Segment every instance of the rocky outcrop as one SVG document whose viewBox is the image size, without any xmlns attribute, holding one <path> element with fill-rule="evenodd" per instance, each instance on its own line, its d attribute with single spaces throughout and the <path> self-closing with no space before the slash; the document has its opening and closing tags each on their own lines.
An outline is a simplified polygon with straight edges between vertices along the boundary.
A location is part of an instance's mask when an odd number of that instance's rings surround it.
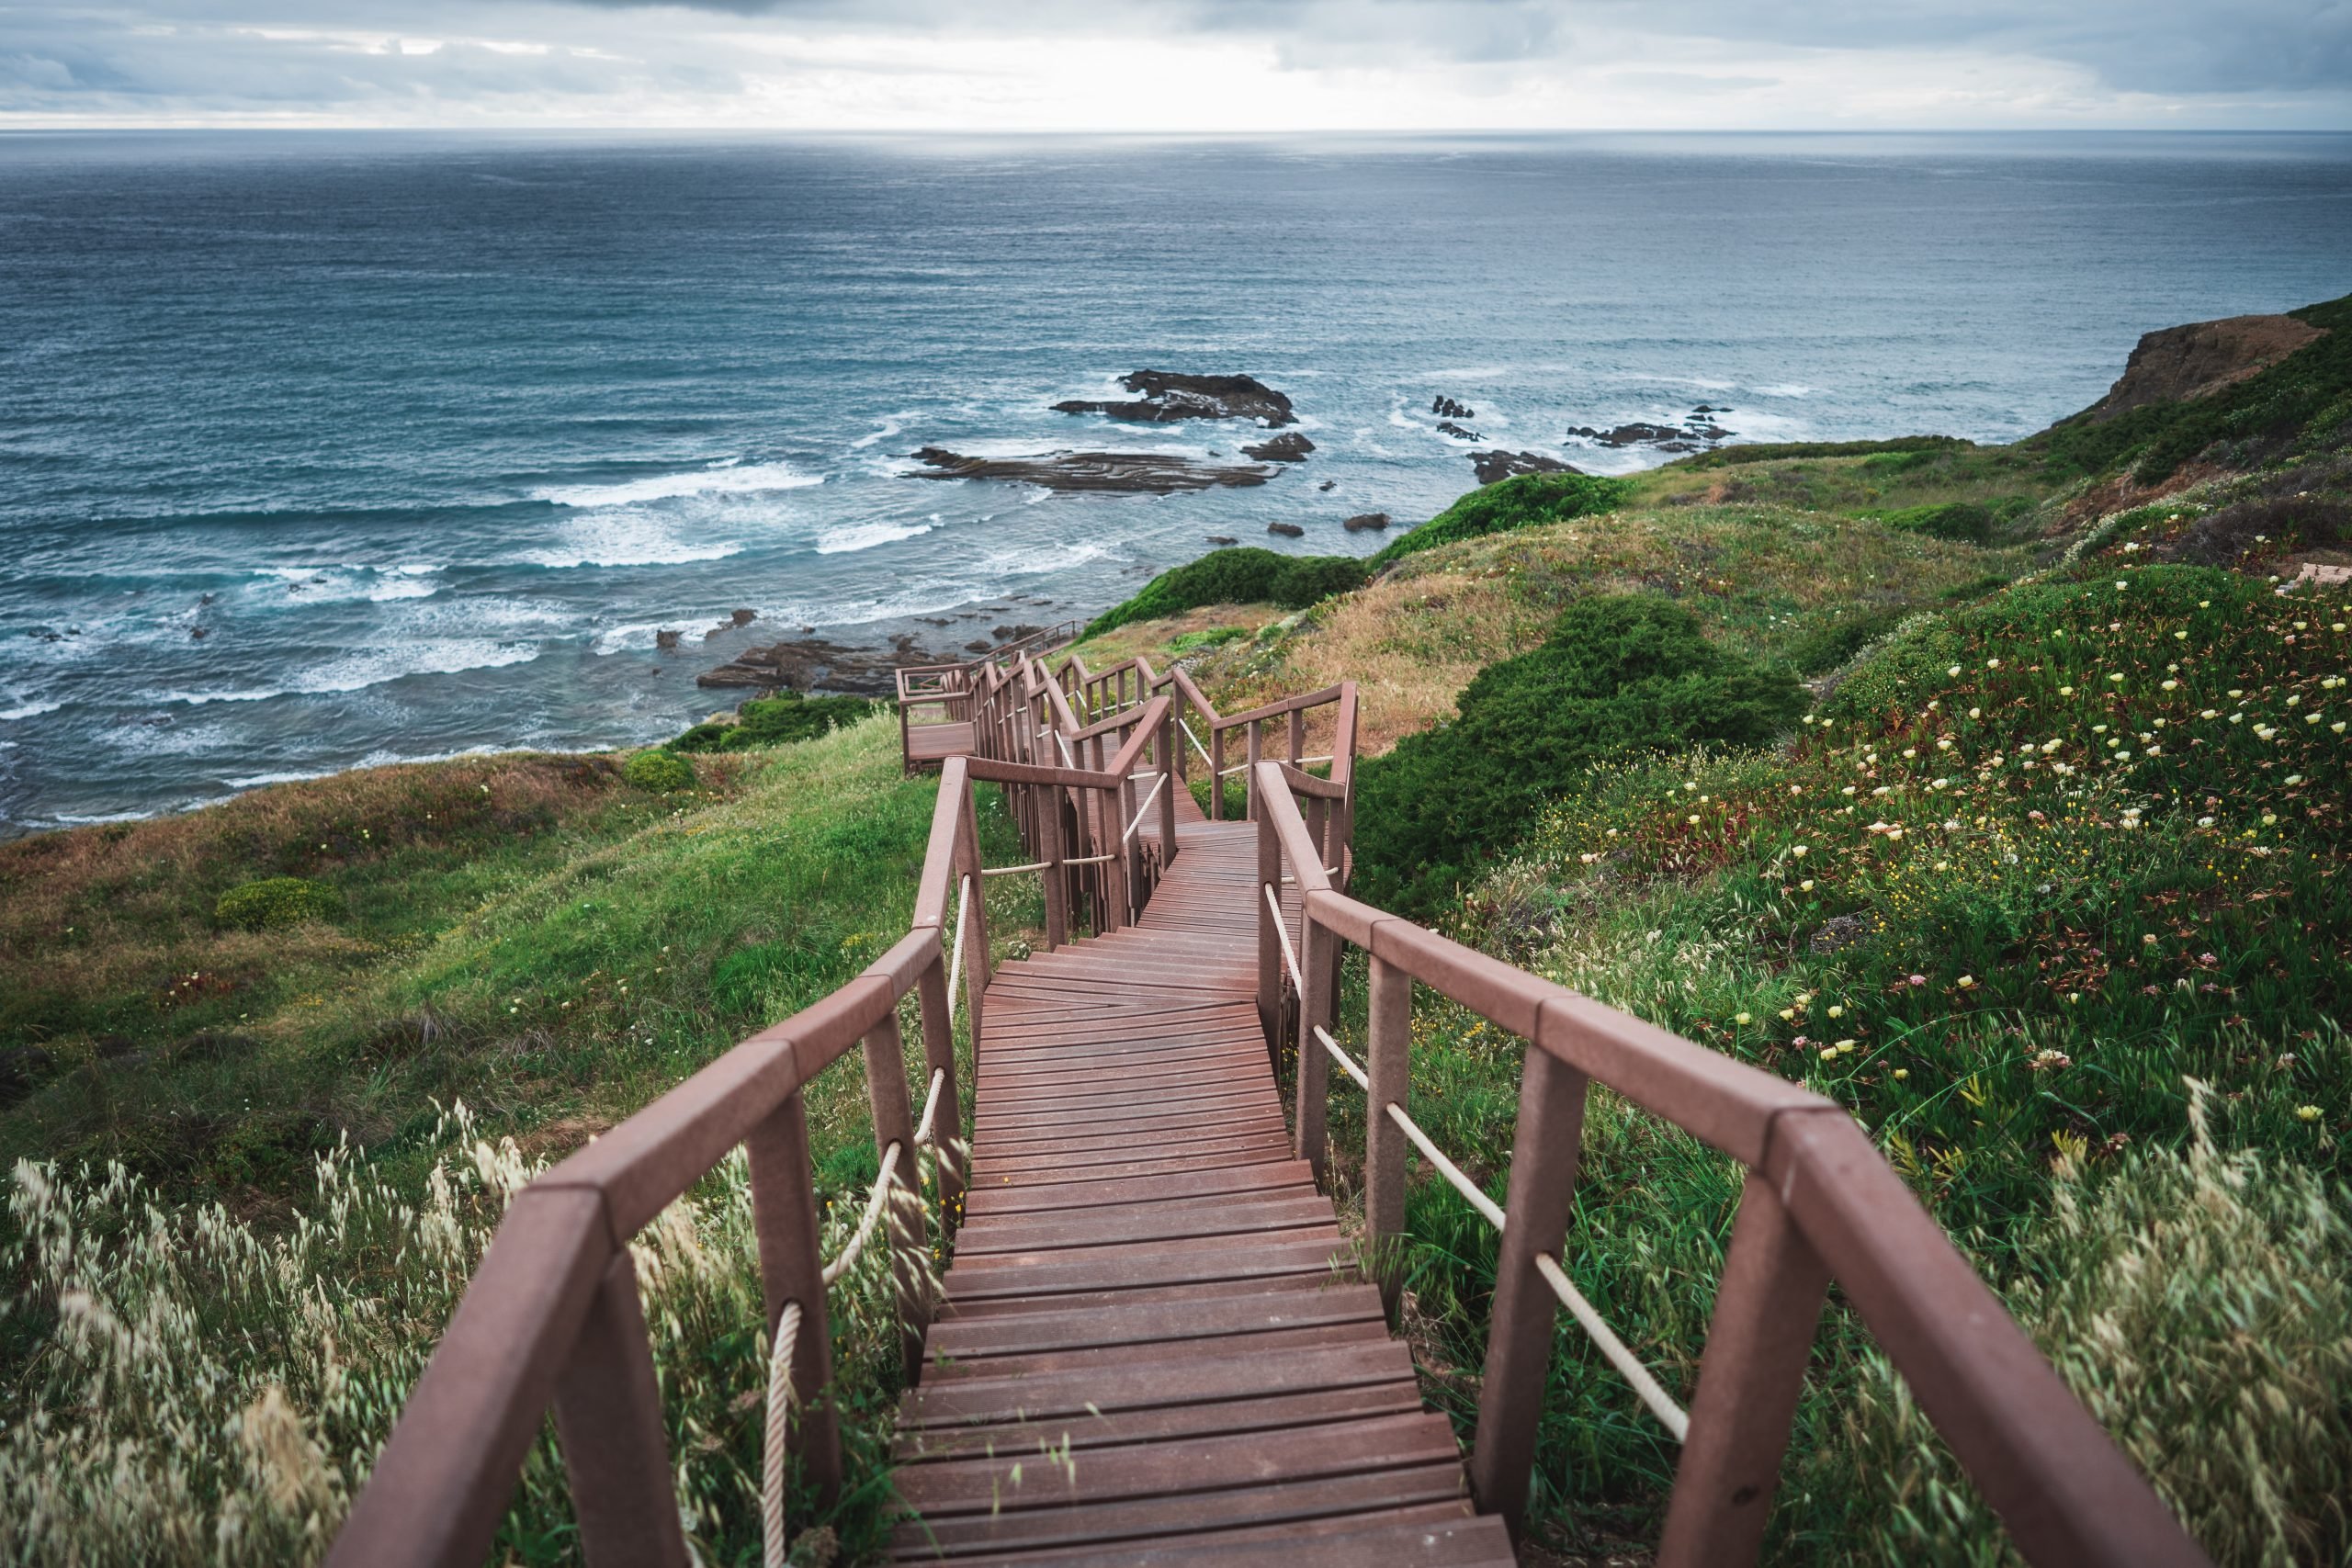
<svg viewBox="0 0 2352 1568">
<path fill-rule="evenodd" d="M 1476 410 L 1445 396 L 1440 395 L 1432 399 L 1430 412 L 1449 419 L 1472 419 L 1476 417 Z"/>
<path fill-rule="evenodd" d="M 1267 532 L 1272 535 L 1295 538 L 1304 536 L 1305 529 L 1299 525 L 1279 522 L 1267 525 Z"/>
<path fill-rule="evenodd" d="M 2102 423 L 2151 403 L 2184 401 L 2207 396 L 2259 372 L 2325 333 L 2297 318 L 2282 315 L 2246 315 L 2173 327 L 2143 334 L 2127 360 L 2125 370 L 2103 400 L 2087 412 L 2092 423 Z"/>
<path fill-rule="evenodd" d="M 873 696 L 891 695 L 895 689 L 893 671 L 899 667 L 948 661 L 915 647 L 910 637 L 894 637 L 890 649 L 856 649 L 812 638 L 747 649 L 727 663 L 696 677 L 696 686 L 714 689 L 741 689 L 752 696 L 786 689 Z"/>
<path fill-rule="evenodd" d="M 1034 484 L 1056 491 L 1119 491 L 1160 493 L 1261 485 L 1280 470 L 1261 465 L 1211 465 L 1177 454 L 1063 451 L 1026 457 L 991 458 L 965 456 L 928 446 L 912 455 L 929 468 L 914 476 L 931 479 L 986 479 Z"/>
<path fill-rule="evenodd" d="M 1238 543 L 1238 539 L 1232 536 L 1207 536 L 1206 540 L 1211 546 L 1218 547 L 1231 547 Z"/>
<path fill-rule="evenodd" d="M 1442 420 L 1436 426 L 1438 433 L 1461 440 L 1475 442 L 1484 439 L 1479 434 L 1450 420 Z"/>
<path fill-rule="evenodd" d="M 1372 530 L 1384 530 L 1388 527 L 1392 520 L 1389 514 L 1383 511 L 1351 516 L 1343 520 L 1343 527 L 1350 532 L 1357 532 Z"/>
<path fill-rule="evenodd" d="M 1470 454 L 1478 484 L 1485 486 L 1524 474 L 1550 472 L 1578 474 L 1583 472 L 1566 462 L 1544 454 L 1531 452 L 1512 452 L 1498 449 Z"/>
<path fill-rule="evenodd" d="M 1147 423 L 1161 423 L 1195 419 L 1250 419 L 1272 428 L 1297 423 L 1289 397 L 1246 375 L 1224 376 L 1190 375 L 1143 369 L 1120 378 L 1119 385 L 1138 397 L 1131 401 L 1068 400 L 1053 405 L 1056 411 L 1069 413 L 1100 413 L 1114 419 Z"/>
<path fill-rule="evenodd" d="M 1244 457 L 1258 461 L 1295 462 L 1303 460 L 1316 449 L 1313 442 L 1302 433 L 1288 432 L 1259 444 L 1243 446 L 1240 449 Z"/>
</svg>

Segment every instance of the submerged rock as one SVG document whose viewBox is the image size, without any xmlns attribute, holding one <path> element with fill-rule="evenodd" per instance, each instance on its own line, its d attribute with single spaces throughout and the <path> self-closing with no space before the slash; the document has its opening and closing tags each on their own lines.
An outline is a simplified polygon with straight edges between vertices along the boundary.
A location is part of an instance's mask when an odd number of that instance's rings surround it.
<svg viewBox="0 0 2352 1568">
<path fill-rule="evenodd" d="M 986 479 L 1028 483 L 1057 491 L 1124 491 L 1161 493 L 1262 485 L 1280 470 L 1262 465 L 1211 465 L 1177 454 L 1061 451 L 1026 457 L 991 458 L 965 456 L 928 446 L 913 455 L 930 468 L 913 476 L 930 479 Z"/>
<path fill-rule="evenodd" d="M 1159 423 L 1193 419 L 1253 419 L 1271 428 L 1297 423 L 1287 396 L 1246 375 L 1216 376 L 1172 373 L 1144 369 L 1121 377 L 1119 385 L 1139 397 L 1131 401 L 1068 400 L 1052 405 L 1057 412 L 1098 413 L 1124 421 Z"/>
<path fill-rule="evenodd" d="M 1234 546 L 1238 543 L 1238 539 L 1232 536 L 1206 536 L 1206 542 L 1215 547 L 1222 547 Z"/>
<path fill-rule="evenodd" d="M 1524 474 L 1548 472 L 1580 474 L 1584 471 L 1562 460 L 1537 452 L 1513 452 L 1498 449 L 1470 454 L 1476 475 L 1481 487 Z"/>
<path fill-rule="evenodd" d="M 1286 523 L 1278 522 L 1268 524 L 1267 533 L 1293 538 L 1303 536 L 1305 530 L 1301 525 Z"/>
<path fill-rule="evenodd" d="M 1479 434 L 1458 424 L 1450 420 L 1440 421 L 1436 428 L 1439 433 L 1459 439 L 1474 442 L 1484 439 Z"/>
<path fill-rule="evenodd" d="M 1350 532 L 1374 530 L 1384 530 L 1388 527 L 1392 520 L 1389 514 L 1384 512 L 1375 512 L 1367 513 L 1353 515 L 1343 520 L 1343 527 Z"/>
<path fill-rule="evenodd" d="M 1241 446 L 1243 457 L 1259 461 L 1295 462 L 1303 460 L 1316 449 L 1313 442 L 1302 433 L 1289 432 L 1261 443 Z"/>
</svg>

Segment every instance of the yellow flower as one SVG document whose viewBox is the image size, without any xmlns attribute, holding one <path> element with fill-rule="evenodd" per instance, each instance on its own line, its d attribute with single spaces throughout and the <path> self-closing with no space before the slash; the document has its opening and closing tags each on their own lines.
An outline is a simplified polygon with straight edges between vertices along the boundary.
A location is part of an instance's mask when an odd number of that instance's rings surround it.
<svg viewBox="0 0 2352 1568">
<path fill-rule="evenodd" d="M 1975 983 L 1972 976 L 1964 975 L 1958 978 L 1955 985 L 1960 988 L 1964 989 L 1973 988 Z"/>
<path fill-rule="evenodd" d="M 2315 1122 L 2321 1118 L 2322 1112 L 2318 1106 L 2308 1104 L 2297 1107 L 2296 1114 L 2299 1119 L 2306 1122 Z"/>
<path fill-rule="evenodd" d="M 1897 1081 L 1907 1081 L 1908 1074 L 1907 1069 L 1899 1067 L 1894 1069 L 1892 1076 Z"/>
<path fill-rule="evenodd" d="M 1746 1011 L 1741 1011 L 1736 1014 L 1735 1021 L 1737 1025 L 1746 1026 L 1752 1022 L 1751 1014 Z"/>
</svg>

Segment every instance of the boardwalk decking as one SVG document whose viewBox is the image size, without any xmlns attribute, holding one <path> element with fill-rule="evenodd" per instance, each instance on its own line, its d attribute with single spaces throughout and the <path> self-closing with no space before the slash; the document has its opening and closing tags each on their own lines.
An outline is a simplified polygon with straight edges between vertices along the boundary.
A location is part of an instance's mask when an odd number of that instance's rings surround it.
<svg viewBox="0 0 2352 1568">
<path fill-rule="evenodd" d="M 973 728 L 967 721 L 910 725 L 905 731 L 904 751 L 909 770 L 935 766 L 948 757 L 970 754 L 973 742 Z"/>
<path fill-rule="evenodd" d="M 1125 1564 L 1508 1564 L 1513 1558 L 1501 1521 L 1473 1515 L 1449 1422 L 1423 1409 L 1408 1348 L 1389 1336 L 1376 1290 L 1352 1277 L 1331 1205 L 1291 1148 L 1255 1006 L 1255 826 L 1208 822 L 1180 795 L 1179 854 L 1136 926 L 998 968 L 977 1073 L 974 1156 L 967 1214 L 920 1382 L 903 1406 L 898 1490 L 921 1517 L 895 1537 L 899 1560 Z"/>
</svg>

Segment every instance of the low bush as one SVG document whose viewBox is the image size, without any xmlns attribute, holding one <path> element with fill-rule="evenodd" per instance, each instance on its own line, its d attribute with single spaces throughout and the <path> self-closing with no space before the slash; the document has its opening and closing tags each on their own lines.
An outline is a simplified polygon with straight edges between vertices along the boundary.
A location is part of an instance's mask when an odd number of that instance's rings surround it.
<svg viewBox="0 0 2352 1568">
<path fill-rule="evenodd" d="M 285 929 L 309 921 L 330 919 L 344 910 L 344 900 L 335 889 L 322 883 L 300 877 L 279 876 L 246 883 L 224 892 L 215 905 L 215 918 L 221 925 L 247 930 Z"/>
<path fill-rule="evenodd" d="M 691 763 L 673 751 L 661 749 L 651 749 L 634 755 L 624 767 L 624 775 L 628 783 L 639 788 L 657 793 L 673 793 L 693 787 L 696 779 Z"/>
<path fill-rule="evenodd" d="M 1916 435 L 1877 440 L 1796 443 L 1754 443 L 1727 446 L 1683 459 L 1682 466 L 1694 469 L 1716 468 L 1794 458 L 1868 457 L 1885 463 L 1885 468 L 1899 472 L 1923 463 L 1932 455 L 1972 449 L 1975 444 L 1961 438 L 1940 435 Z"/>
<path fill-rule="evenodd" d="M 875 700 L 857 696 L 806 696 L 796 692 L 784 692 L 772 698 L 752 699 L 740 706 L 735 723 L 713 721 L 696 725 L 671 742 L 667 750 L 677 752 L 730 752 L 814 739 L 868 716 L 883 705 Z"/>
<path fill-rule="evenodd" d="M 1369 900 L 1415 912 L 1432 911 L 1467 874 L 1482 852 L 1508 847 L 1545 801 L 1560 794 L 1588 765 L 1607 756 L 1705 742 L 1759 745 L 1794 721 L 1804 706 L 1804 689 L 1786 672 L 1768 670 L 1707 642 L 1690 611 L 1653 596 L 1596 596 L 1571 604 L 1542 647 L 1484 670 L 1461 695 L 1457 721 L 1403 739 L 1393 751 L 1361 766 L 1355 845 Z"/>
<path fill-rule="evenodd" d="M 1349 557 L 1291 557 L 1259 547 L 1227 547 L 1157 576 L 1139 592 L 1088 624 L 1081 636 L 1092 637 L 1135 621 L 1163 617 L 1203 605 L 1223 604 L 1271 604 L 1285 609 L 1304 609 L 1331 595 L 1361 587 L 1367 577 L 1364 565 Z"/>
<path fill-rule="evenodd" d="M 1568 473 L 1527 474 L 1470 491 L 1436 516 L 1389 543 L 1364 563 L 1375 571 L 1408 555 L 1461 540 L 1611 511 L 1623 502 L 1633 489 L 1631 480 Z"/>
</svg>

